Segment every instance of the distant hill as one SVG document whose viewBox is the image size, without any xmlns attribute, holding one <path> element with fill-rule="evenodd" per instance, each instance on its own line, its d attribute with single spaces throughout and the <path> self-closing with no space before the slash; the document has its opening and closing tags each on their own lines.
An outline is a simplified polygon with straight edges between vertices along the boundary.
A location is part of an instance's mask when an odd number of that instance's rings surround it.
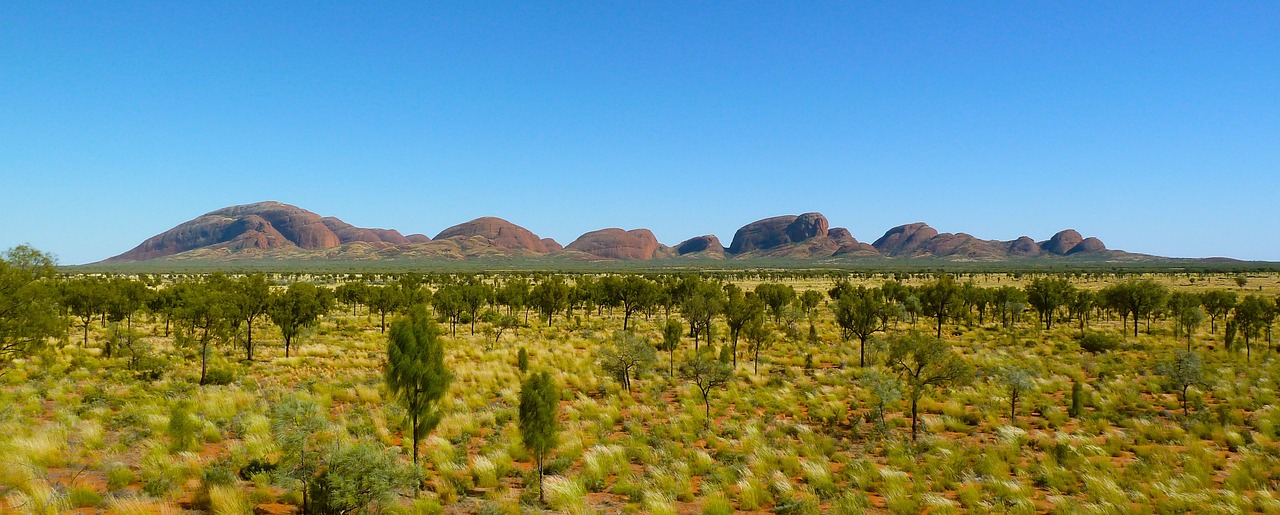
<svg viewBox="0 0 1280 515">
<path fill-rule="evenodd" d="M 515 257 L 571 261 L 746 260 L 757 258 L 817 260 L 834 263 L 861 260 L 897 260 L 925 258 L 964 262 L 995 262 L 1025 260 L 1066 260 L 1081 259 L 1124 262 L 1165 259 L 1108 249 L 1103 242 L 1068 228 L 1038 242 L 1027 235 L 1011 241 L 984 240 L 965 233 L 940 233 L 921 221 L 892 228 L 870 244 L 858 241 L 846 228 L 833 227 L 820 212 L 771 217 L 746 224 L 735 233 L 727 249 L 715 235 L 695 237 L 673 246 L 660 244 L 649 229 L 607 228 L 589 232 L 565 246 L 506 220 L 486 216 L 450 227 L 431 238 L 421 234 L 404 235 L 393 229 L 362 228 L 288 204 L 269 201 L 218 209 L 147 239 L 130 251 L 103 261 L 109 263 L 152 261 L 233 261 L 267 259 L 350 261 L 395 259 L 452 260 Z"/>
</svg>

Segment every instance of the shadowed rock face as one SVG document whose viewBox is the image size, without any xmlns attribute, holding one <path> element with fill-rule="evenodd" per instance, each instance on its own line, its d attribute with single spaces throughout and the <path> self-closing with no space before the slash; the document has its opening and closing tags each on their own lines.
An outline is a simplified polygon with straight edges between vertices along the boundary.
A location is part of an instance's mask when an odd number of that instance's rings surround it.
<svg viewBox="0 0 1280 515">
<path fill-rule="evenodd" d="M 757 221 L 742 227 L 735 234 L 728 252 L 735 254 L 740 254 L 757 250 L 765 250 L 772 249 L 792 243 L 798 243 L 814 238 L 827 236 L 829 224 L 826 218 L 818 213 L 806 213 L 801 215 L 787 215 L 769 218 Z"/>
<path fill-rule="evenodd" d="M 1069 255 L 1074 255 L 1080 253 L 1100 252 L 1106 250 L 1105 244 L 1099 239 L 1095 237 L 1090 237 L 1083 240 L 1072 248 L 1066 253 Z"/>
<path fill-rule="evenodd" d="M 723 253 L 725 249 L 715 235 L 705 235 L 688 239 L 675 246 L 674 249 L 677 255 L 683 255 L 700 252 L 709 251 Z"/>
<path fill-rule="evenodd" d="M 558 251 L 563 250 L 563 246 L 555 240 L 551 238 L 543 238 L 541 241 L 546 249 L 550 252 L 554 252 Z"/>
<path fill-rule="evenodd" d="M 651 231 L 647 229 L 636 229 L 628 231 L 618 228 L 608 228 L 586 233 L 565 247 L 565 250 L 577 251 L 608 259 L 635 260 L 651 260 L 660 246 Z"/>
<path fill-rule="evenodd" d="M 378 245 L 388 244 L 393 245 L 408 243 L 408 239 L 395 230 L 359 228 L 333 217 L 324 217 L 321 222 L 337 235 L 341 243 L 362 242 Z"/>
<path fill-rule="evenodd" d="M 547 254 L 549 250 L 543 241 L 531 231 L 500 218 L 492 217 L 482 217 L 474 220 L 453 226 L 444 230 L 435 237 L 435 241 L 457 237 L 468 238 L 474 236 L 478 236 L 488 239 L 495 245 L 513 250 L 524 249 L 540 254 Z"/>
<path fill-rule="evenodd" d="M 918 222 L 895 227 L 886 232 L 883 236 L 872 243 L 873 247 L 886 256 L 909 255 L 927 241 L 938 235 L 937 231 L 923 222 Z"/>
<path fill-rule="evenodd" d="M 414 234 L 410 234 L 405 237 L 408 241 L 408 243 L 427 243 L 431 241 L 431 238 L 423 234 L 416 233 Z"/>
<path fill-rule="evenodd" d="M 1027 236 L 1022 236 L 1010 243 L 1007 251 L 1010 256 L 1019 256 L 1032 257 L 1040 255 L 1042 251 L 1039 245 L 1034 240 Z"/>
<path fill-rule="evenodd" d="M 837 227 L 828 229 L 827 236 L 839 245 L 852 244 L 857 243 L 857 241 L 847 229 L 842 227 Z"/>
<path fill-rule="evenodd" d="M 1041 248 L 1046 252 L 1058 255 L 1065 255 L 1084 240 L 1082 235 L 1074 229 L 1067 229 L 1057 233 L 1047 241 L 1040 244 Z"/>
<path fill-rule="evenodd" d="M 312 212 L 290 205 L 272 201 L 230 207 L 208 213 L 148 239 L 130 251 L 110 259 L 108 261 L 127 261 L 153 259 L 200 248 L 221 245 L 233 250 L 253 248 L 266 249 L 295 246 L 303 249 L 316 250 L 333 248 L 345 243 L 364 242 L 379 245 L 391 245 L 403 243 L 404 238 L 394 231 L 385 231 L 386 238 L 379 235 L 379 231 L 355 227 L 335 218 L 324 219 Z"/>
</svg>

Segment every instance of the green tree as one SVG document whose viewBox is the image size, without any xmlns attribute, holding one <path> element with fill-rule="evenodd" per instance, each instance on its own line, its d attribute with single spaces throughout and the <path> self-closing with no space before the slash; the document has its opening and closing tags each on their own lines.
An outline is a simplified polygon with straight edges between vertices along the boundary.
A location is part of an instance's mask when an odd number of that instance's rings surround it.
<svg viewBox="0 0 1280 515">
<path fill-rule="evenodd" d="M 370 293 L 370 287 L 366 283 L 359 281 L 351 281 L 338 285 L 335 289 L 335 298 L 340 302 L 347 305 L 352 311 L 353 316 L 358 315 L 358 306 L 362 304 L 368 304 Z"/>
<path fill-rule="evenodd" d="M 552 320 L 555 314 L 565 310 L 568 306 L 569 302 L 570 289 L 562 276 L 556 275 L 538 283 L 531 291 L 532 302 L 536 305 L 539 311 L 547 320 L 547 326 L 551 327 Z"/>
<path fill-rule="evenodd" d="M 87 348 L 90 323 L 100 314 L 105 313 L 109 291 L 105 280 L 99 277 L 87 276 L 69 280 L 63 285 L 63 302 L 73 316 L 80 319 L 83 331 L 83 339 L 82 346 Z"/>
<path fill-rule="evenodd" d="M 933 338 L 914 332 L 907 335 L 898 335 L 890 338 L 888 363 L 891 369 L 895 371 L 905 386 L 910 405 L 912 441 L 916 440 L 918 421 L 918 402 L 928 390 L 966 384 L 971 374 L 970 368 L 958 354 L 951 350 L 941 338 Z"/>
<path fill-rule="evenodd" d="M 179 308 L 177 290 L 171 287 L 167 287 L 156 291 L 151 295 L 147 303 L 147 308 L 152 314 L 161 316 L 165 321 L 164 334 L 167 338 L 170 334 L 170 328 L 175 312 Z"/>
<path fill-rule="evenodd" d="M 690 326 L 690 335 L 695 339 L 695 353 L 697 352 L 700 337 L 706 336 L 709 344 L 709 334 L 714 317 L 722 313 L 726 302 L 724 290 L 711 282 L 699 280 L 692 285 L 690 293 L 681 307 L 682 314 L 687 319 Z"/>
<path fill-rule="evenodd" d="M 450 324 L 450 337 L 456 337 L 456 325 L 462 320 L 462 314 L 466 312 L 467 308 L 466 302 L 463 296 L 463 286 L 458 284 L 445 284 L 438 289 L 432 300 L 434 309 L 439 316 Z"/>
<path fill-rule="evenodd" d="M 710 429 L 709 395 L 712 390 L 724 386 L 732 378 L 733 368 L 729 363 L 719 360 L 715 355 L 713 346 L 709 344 L 700 351 L 695 351 L 694 355 L 683 363 L 680 368 L 681 377 L 694 384 L 697 388 L 704 403 L 706 422 L 706 428 Z"/>
<path fill-rule="evenodd" d="M 598 362 L 604 370 L 614 376 L 627 392 L 631 392 L 631 379 L 635 376 L 642 374 L 656 362 L 656 351 L 647 338 L 641 337 L 629 331 L 620 331 L 611 338 L 602 342 L 598 351 Z"/>
<path fill-rule="evenodd" d="M 465 310 L 469 315 L 471 336 L 475 334 L 475 323 L 479 317 L 480 311 L 493 295 L 493 291 L 490 286 L 482 282 L 476 281 L 460 285 L 459 290 L 461 300 Z"/>
<path fill-rule="evenodd" d="M 1156 312 L 1164 303 L 1168 295 L 1168 289 L 1162 285 L 1150 279 L 1135 280 L 1131 279 L 1111 286 L 1103 290 L 1102 294 L 1108 305 L 1125 315 L 1131 315 L 1133 319 L 1133 336 L 1137 338 L 1140 320 Z"/>
<path fill-rule="evenodd" d="M 489 325 L 484 331 L 486 335 L 490 335 L 494 337 L 487 346 L 487 350 L 491 350 L 499 341 L 502 335 L 509 330 L 513 330 L 517 337 L 520 324 L 520 320 L 514 315 L 502 313 L 496 310 L 491 309 L 485 311 L 480 317 L 481 321 Z"/>
<path fill-rule="evenodd" d="M 776 334 L 773 329 L 766 325 L 763 317 L 757 317 L 750 320 L 743 328 L 741 332 L 743 338 L 747 341 L 749 350 L 752 352 L 753 372 L 758 375 L 759 356 L 760 350 L 769 346 L 776 340 Z"/>
<path fill-rule="evenodd" d="M 386 327 L 386 319 L 387 315 L 397 312 L 406 305 L 406 300 L 400 288 L 394 285 L 386 285 L 381 287 L 373 286 L 369 287 L 367 300 L 369 309 L 379 314 L 380 318 L 380 333 L 385 335 Z"/>
<path fill-rule="evenodd" d="M 738 341 L 744 327 L 758 320 L 763 320 L 765 308 L 765 304 L 751 292 L 745 293 L 735 285 L 730 284 L 725 287 L 727 296 L 724 306 L 724 316 L 729 329 L 732 348 L 733 364 L 736 369 L 738 352 Z"/>
<path fill-rule="evenodd" d="M 901 383 L 895 376 L 875 371 L 871 371 L 861 377 L 860 382 L 865 384 L 872 396 L 871 415 L 875 422 L 875 427 L 878 432 L 882 433 L 887 430 L 887 422 L 886 417 L 889 406 L 899 401 L 902 396 Z"/>
<path fill-rule="evenodd" d="M 306 328 L 315 323 L 329 308 L 328 299 L 319 288 L 312 284 L 303 282 L 296 282 L 289 285 L 285 292 L 273 295 L 267 314 L 273 323 L 278 326 L 281 331 L 285 346 L 286 357 L 289 357 L 291 344 L 302 332 Z"/>
<path fill-rule="evenodd" d="M 440 403 L 453 377 L 445 368 L 443 357 L 443 346 L 435 324 L 421 307 L 411 309 L 408 318 L 393 322 L 389 336 L 388 357 L 385 366 L 385 378 L 389 391 L 403 404 L 410 416 L 411 438 L 413 445 L 413 462 L 417 464 L 419 455 L 418 444 L 441 420 Z"/>
<path fill-rule="evenodd" d="M 316 402 L 308 397 L 289 395 L 270 406 L 270 425 L 272 433 L 281 453 L 274 472 L 282 482 L 291 482 L 299 484 L 303 497 L 302 509 L 304 513 L 310 512 L 310 498 L 311 486 L 324 465 L 320 441 L 322 431 L 328 428 L 328 423 Z"/>
<path fill-rule="evenodd" d="M 1174 336 L 1176 338 L 1180 337 L 1184 329 L 1182 322 L 1183 318 L 1189 314 L 1192 310 L 1198 310 L 1201 304 L 1201 300 L 1200 296 L 1194 293 L 1183 291 L 1175 291 L 1170 294 L 1166 303 L 1167 312 L 1173 322 Z"/>
<path fill-rule="evenodd" d="M 116 276 L 106 283 L 106 295 L 104 310 L 112 325 L 113 337 L 109 339 L 104 347 L 104 356 L 109 359 L 113 354 L 113 342 L 120 340 L 120 322 L 126 322 L 126 336 L 130 341 L 133 337 L 132 326 L 132 318 L 137 312 L 141 311 L 152 291 L 143 282 Z"/>
<path fill-rule="evenodd" d="M 796 292 L 792 286 L 784 284 L 767 282 L 758 284 L 754 290 L 756 296 L 767 306 L 775 324 L 779 323 L 782 314 L 783 308 L 791 304 L 796 298 Z"/>
<path fill-rule="evenodd" d="M 545 372 L 539 372 L 532 375 L 522 383 L 519 408 L 519 425 L 523 444 L 534 456 L 537 464 L 539 481 L 539 501 L 544 502 L 543 487 L 544 465 L 546 458 L 556 446 L 559 427 L 558 419 L 559 399 L 558 389 L 549 375 Z"/>
<path fill-rule="evenodd" d="M 1016 422 L 1017 402 L 1021 396 L 1033 389 L 1034 383 L 1031 372 L 1024 368 L 1016 366 L 1009 366 L 1002 369 L 999 373 L 999 381 L 1009 396 L 1010 404 L 1010 423 Z"/>
<path fill-rule="evenodd" d="M 170 451 L 175 452 L 187 451 L 196 447 L 196 431 L 198 422 L 191 413 L 191 401 L 183 399 L 172 404 L 167 429 L 167 433 L 170 439 Z"/>
<path fill-rule="evenodd" d="M 425 304 L 430 301 L 430 291 L 424 287 L 426 280 L 421 274 L 415 273 L 406 273 L 400 275 L 392 286 L 397 288 L 405 306 L 411 306 Z"/>
<path fill-rule="evenodd" d="M 815 310 L 822 301 L 822 297 L 821 293 L 815 290 L 807 290 L 799 296 L 798 302 L 806 317 L 812 326 Z"/>
<path fill-rule="evenodd" d="M 531 292 L 531 286 L 528 280 L 522 277 L 510 278 L 503 283 L 502 287 L 496 290 L 495 295 L 495 300 L 508 308 L 508 315 L 514 315 L 520 311 L 524 311 L 524 323 L 528 325 L 528 309 Z"/>
<path fill-rule="evenodd" d="M 1268 300 L 1257 295 L 1252 294 L 1243 298 L 1235 308 L 1234 315 L 1235 329 L 1244 340 L 1247 361 L 1251 360 L 1251 340 L 1259 335 L 1261 328 L 1264 326 L 1267 314 L 1270 308 Z"/>
<path fill-rule="evenodd" d="M 353 445 L 336 447 L 326 459 L 326 467 L 311 485 L 311 510 L 318 513 L 382 513 L 383 509 L 393 506 L 397 498 L 396 492 L 415 483 L 415 475 L 399 465 L 397 458 L 375 442 L 363 441 Z"/>
<path fill-rule="evenodd" d="M 1074 288 L 1066 278 L 1060 277 L 1053 277 L 1049 278 L 1036 278 L 1025 287 L 1028 302 L 1039 315 L 1040 321 L 1044 324 L 1045 330 L 1051 330 L 1055 312 L 1061 307 L 1067 304 L 1074 295 Z"/>
<path fill-rule="evenodd" d="M 1201 302 L 1211 322 L 1211 334 L 1216 334 L 1216 323 L 1218 319 L 1223 318 L 1234 309 L 1237 302 L 1237 298 L 1236 293 L 1223 290 L 1211 290 L 1201 294 Z"/>
<path fill-rule="evenodd" d="M 918 295 L 924 314 L 936 320 L 936 334 L 938 338 L 942 338 L 942 328 L 947 319 L 953 316 L 957 311 L 961 301 L 960 292 L 960 287 L 950 274 L 941 274 L 932 281 L 921 286 L 918 291 Z"/>
<path fill-rule="evenodd" d="M 1166 384 L 1179 393 L 1179 397 L 1184 413 L 1184 417 L 1189 415 L 1188 400 L 1188 391 L 1193 386 L 1202 387 L 1206 385 L 1204 378 L 1203 362 L 1198 354 L 1188 351 L 1178 351 L 1171 360 L 1161 363 L 1157 366 L 1157 372 L 1165 377 Z"/>
<path fill-rule="evenodd" d="M 993 304 L 1000 315 L 1002 326 L 1008 328 L 1016 322 L 1017 318 L 1025 307 L 1026 295 L 1024 291 L 1012 286 L 1003 286 L 993 291 Z"/>
<path fill-rule="evenodd" d="M 627 275 L 621 279 L 617 292 L 617 296 L 621 303 L 624 313 L 624 320 L 623 331 L 628 331 L 630 317 L 639 311 L 646 309 L 654 304 L 658 293 L 658 289 L 655 283 L 639 275 Z"/>
<path fill-rule="evenodd" d="M 271 293 L 264 274 L 251 274 L 240 279 L 236 282 L 234 300 L 239 316 L 246 324 L 246 330 L 245 348 L 247 361 L 252 361 L 254 348 L 253 337 L 253 323 L 260 317 L 266 314 L 271 305 Z"/>
<path fill-rule="evenodd" d="M 213 277 L 199 282 L 180 283 L 174 287 L 178 296 L 178 308 L 175 313 L 186 329 L 194 338 L 194 343 L 198 346 L 201 363 L 200 385 L 206 384 L 207 367 L 211 346 L 215 339 L 225 342 L 229 337 L 232 320 L 237 319 L 237 315 L 225 289 L 219 287 Z"/>
<path fill-rule="evenodd" d="M 679 346 L 681 338 L 683 334 L 683 326 L 680 321 L 673 318 L 668 318 L 663 330 L 663 340 L 657 350 L 669 352 L 669 377 L 675 378 L 675 367 L 674 352 Z"/>
<path fill-rule="evenodd" d="M 1072 418 L 1078 418 L 1082 412 L 1083 408 L 1083 392 L 1082 385 L 1079 379 L 1074 379 L 1070 396 L 1071 402 L 1068 412 L 1068 416 Z"/>
<path fill-rule="evenodd" d="M 1202 326 L 1206 316 L 1201 307 L 1197 306 L 1183 312 L 1180 316 L 1180 325 L 1184 328 L 1187 342 L 1187 351 L 1191 351 L 1191 346 L 1194 333 L 1198 327 Z"/>
<path fill-rule="evenodd" d="M 867 342 L 871 335 L 882 329 L 882 317 L 889 308 L 876 294 L 876 291 L 860 286 L 843 291 L 832 307 L 837 324 L 840 328 L 845 342 L 856 336 L 860 341 L 859 358 L 859 367 L 865 367 L 865 354 Z"/>
</svg>

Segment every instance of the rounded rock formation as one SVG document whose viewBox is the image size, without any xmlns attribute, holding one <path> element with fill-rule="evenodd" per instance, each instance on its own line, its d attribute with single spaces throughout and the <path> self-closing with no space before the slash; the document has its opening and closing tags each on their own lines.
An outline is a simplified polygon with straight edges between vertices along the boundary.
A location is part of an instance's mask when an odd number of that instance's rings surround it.
<svg viewBox="0 0 1280 515">
<path fill-rule="evenodd" d="M 937 231 L 923 222 L 915 223 L 895 227 L 886 232 L 883 236 L 871 244 L 882 254 L 889 256 L 907 255 L 918 248 L 930 239 L 938 235 Z"/>
<path fill-rule="evenodd" d="M 1007 251 L 1010 256 L 1019 256 L 1032 257 L 1040 255 L 1042 251 L 1039 245 L 1031 238 L 1027 236 L 1022 236 L 1010 243 Z"/>
<path fill-rule="evenodd" d="M 545 244 L 537 235 L 526 229 L 503 219 L 494 217 L 482 217 L 445 229 L 433 239 L 438 240 L 453 238 L 469 238 L 475 236 L 479 236 L 488 240 L 496 246 L 514 250 L 527 250 L 540 254 L 545 254 L 549 252 Z"/>
<path fill-rule="evenodd" d="M 1090 237 L 1083 240 L 1078 244 L 1071 248 L 1067 253 L 1069 255 L 1074 255 L 1080 253 L 1087 253 L 1098 252 L 1106 250 L 1105 244 L 1099 239 L 1095 237 Z"/>
<path fill-rule="evenodd" d="M 543 238 L 541 241 L 548 252 L 554 252 L 558 251 L 563 250 L 563 246 L 555 240 L 551 238 Z"/>
<path fill-rule="evenodd" d="M 674 249 L 677 255 L 683 255 L 708 251 L 723 253 L 725 249 L 715 235 L 705 235 L 688 239 L 675 246 Z"/>
<path fill-rule="evenodd" d="M 786 215 L 763 219 L 744 226 L 736 231 L 728 252 L 734 254 L 740 254 L 757 250 L 768 250 L 792 243 L 798 243 L 814 238 L 827 236 L 829 224 L 826 218 L 819 213 L 806 213 L 801 215 Z"/>
<path fill-rule="evenodd" d="M 647 229 L 636 229 L 628 231 L 618 228 L 608 228 L 586 233 L 565 247 L 566 250 L 583 252 L 598 257 L 609 259 L 632 260 L 647 260 L 652 259 L 659 246 L 658 242 L 651 231 Z"/>
<path fill-rule="evenodd" d="M 1084 240 L 1082 235 L 1074 229 L 1067 229 L 1057 233 L 1047 241 L 1040 244 L 1042 250 L 1049 253 L 1059 255 L 1065 255 Z"/>
</svg>

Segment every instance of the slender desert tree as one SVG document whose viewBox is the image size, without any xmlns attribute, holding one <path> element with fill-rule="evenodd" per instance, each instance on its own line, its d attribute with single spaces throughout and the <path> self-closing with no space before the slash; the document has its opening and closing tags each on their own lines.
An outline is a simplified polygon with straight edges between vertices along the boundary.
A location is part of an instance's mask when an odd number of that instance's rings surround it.
<svg viewBox="0 0 1280 515">
<path fill-rule="evenodd" d="M 897 372 L 906 389 L 910 404 L 912 441 L 916 440 L 918 423 L 918 402 L 928 390 L 935 388 L 945 388 L 966 383 L 970 375 L 970 368 L 958 354 L 951 350 L 943 340 L 916 333 L 905 335 L 899 335 L 890 339 L 889 362 L 891 369 Z"/>
<path fill-rule="evenodd" d="M 545 372 L 539 372 L 531 375 L 522 385 L 520 393 L 519 416 L 519 426 L 524 446 L 533 454 L 537 463 L 539 478 L 539 501 L 544 503 L 543 485 L 544 465 L 546 458 L 556 446 L 559 427 L 557 418 L 559 402 L 559 392 L 551 377 Z"/>
<path fill-rule="evenodd" d="M 410 417 L 413 448 L 413 463 L 417 464 L 419 455 L 418 444 L 425 435 L 435 428 L 442 416 L 439 405 L 452 379 L 443 362 L 443 346 L 436 323 L 429 318 L 424 307 L 414 307 L 407 318 L 393 322 L 389 336 L 388 357 L 385 367 L 385 377 L 389 391 L 403 404 Z"/>
</svg>

